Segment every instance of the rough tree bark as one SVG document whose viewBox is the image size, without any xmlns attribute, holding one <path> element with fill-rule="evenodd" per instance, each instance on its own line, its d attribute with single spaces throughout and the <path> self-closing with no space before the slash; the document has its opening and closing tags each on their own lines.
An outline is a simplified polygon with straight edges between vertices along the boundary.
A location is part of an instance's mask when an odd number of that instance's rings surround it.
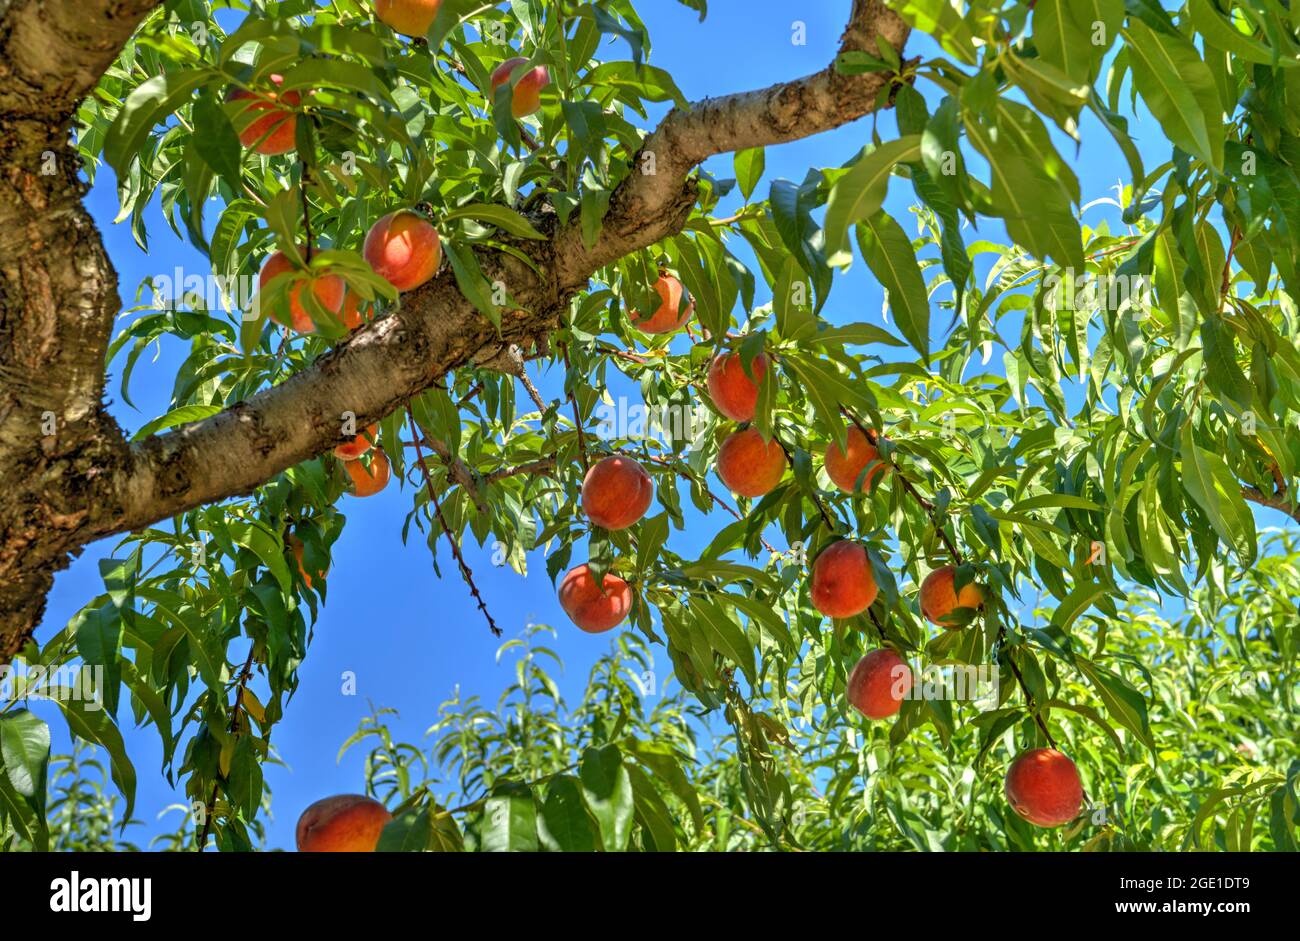
<svg viewBox="0 0 1300 941">
<path fill-rule="evenodd" d="M 352 410 L 361 424 L 382 418 L 455 368 L 493 361 L 510 343 L 528 343 L 557 328 L 568 303 L 598 268 L 682 230 L 696 199 L 692 170 L 712 155 L 808 137 L 873 112 L 888 78 L 874 73 L 848 78 L 830 67 L 801 79 L 694 104 L 689 111 L 673 110 L 646 140 L 631 173 L 614 193 L 598 241 L 588 249 L 576 224 L 564 228 L 546 210 L 537 221 L 548 241 L 521 244 L 544 274 L 541 278 L 510 254 L 485 253 L 478 259 L 488 279 L 505 281 L 522 309 L 504 317 L 500 335 L 459 292 L 449 271 L 404 297 L 399 310 L 367 327 L 291 379 L 209 418 L 130 445 L 103 407 L 104 353 L 119 305 L 116 278 L 94 225 L 80 202 L 84 191 L 67 138 L 75 109 L 154 3 L 143 0 L 19 0 L 0 12 L 0 331 L 0 614 L 0 664 L 8 663 L 39 623 L 54 576 L 80 548 L 95 539 L 143 527 L 195 507 L 249 492 L 276 474 L 339 443 L 340 413 Z M 881 0 L 854 0 L 841 48 L 875 51 L 878 36 L 901 52 L 910 30 Z M 46 151 L 54 153 L 58 172 L 42 176 Z M 642 173 L 641 155 L 654 154 L 654 174 Z"/>
<path fill-rule="evenodd" d="M 122 467 L 128 451 L 121 431 L 103 409 L 104 354 L 112 323 L 120 308 L 115 274 L 95 225 L 81 202 L 86 188 L 79 176 L 80 162 L 68 140 L 75 110 L 114 59 L 156 0 L 16 0 L 0 6 L 0 663 L 6 663 L 40 619 L 53 576 L 85 541 L 86 527 L 94 515 L 95 480 L 108 469 Z"/>
</svg>

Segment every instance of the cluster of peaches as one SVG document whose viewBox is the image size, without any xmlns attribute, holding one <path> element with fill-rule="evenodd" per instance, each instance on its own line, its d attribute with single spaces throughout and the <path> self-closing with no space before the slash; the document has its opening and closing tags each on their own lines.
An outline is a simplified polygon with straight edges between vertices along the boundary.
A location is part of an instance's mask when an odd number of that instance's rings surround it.
<svg viewBox="0 0 1300 941">
<path fill-rule="evenodd" d="M 783 478 L 788 460 L 784 447 L 774 438 L 767 442 L 753 424 L 763 378 L 770 365 L 768 354 L 760 352 L 747 363 L 739 352 L 722 352 L 711 361 L 707 377 L 707 394 L 719 413 L 742 426 L 722 440 L 715 469 L 722 482 L 736 495 L 757 499 L 772 491 Z M 1041 826 L 1055 826 L 1076 818 L 1084 796 L 1076 767 L 1066 756 L 1052 749 L 1035 749 L 1019 756 L 1007 777 L 1006 792 L 1011 805 L 1027 820 Z M 859 616 L 873 604 L 879 591 L 867 550 L 857 541 L 842 538 L 826 547 L 812 564 L 811 603 L 824 616 L 841 619 Z M 636 459 L 614 454 L 591 466 L 582 484 L 582 507 L 591 523 L 610 531 L 631 527 L 647 513 L 654 493 L 651 477 Z M 585 563 L 568 571 L 559 585 L 559 601 L 566 614 L 582 631 L 602 633 L 622 623 L 631 611 L 632 593 L 625 579 L 607 572 L 599 585 Z M 868 720 L 896 716 L 914 681 L 907 662 L 891 648 L 880 648 L 867 653 L 853 668 L 847 682 L 847 701 Z M 961 630 L 985 601 L 982 587 L 951 564 L 933 570 L 920 584 L 920 611 L 931 623 L 948 630 Z M 851 425 L 843 448 L 833 440 L 826 449 L 823 463 L 829 479 L 843 492 L 866 494 L 889 465 L 866 432 Z M 654 285 L 662 304 L 649 319 L 630 312 L 630 321 L 645 333 L 670 333 L 684 326 L 694 310 L 681 282 L 665 272 Z"/>
<path fill-rule="evenodd" d="M 780 483 L 787 465 L 786 451 L 775 438 L 767 442 L 752 423 L 756 411 L 760 384 L 769 366 L 769 357 L 760 351 L 747 365 L 737 352 L 722 352 L 711 361 L 707 378 L 708 395 L 718 412 L 742 426 L 723 439 L 715 466 L 718 477 L 735 494 L 751 498 L 763 497 Z M 642 465 L 631 457 L 613 454 L 592 466 L 584 478 L 581 495 L 583 510 L 593 525 L 609 530 L 624 530 L 638 522 L 650 508 L 654 491 L 652 479 Z M 823 550 L 813 565 L 811 596 L 817 610 L 831 618 L 850 618 L 865 612 L 876 599 L 878 589 L 866 550 L 855 540 L 839 540 Z M 621 623 L 630 612 L 630 589 L 622 579 L 608 573 L 599 587 L 584 564 L 567 573 L 560 586 L 560 602 L 577 627 L 592 634 L 609 630 Z M 850 427 L 844 448 L 831 441 L 825 452 L 824 466 L 832 482 L 844 492 L 866 494 L 888 466 L 864 431 Z M 964 626 L 957 609 L 977 609 L 983 605 L 983 590 L 972 581 L 958 587 L 956 566 L 946 566 L 933 571 L 922 583 L 920 602 L 923 614 L 934 624 L 954 630 Z M 694 306 L 678 278 L 663 272 L 654 286 L 662 305 L 647 319 L 631 310 L 630 321 L 646 334 L 667 334 L 683 327 L 692 315 Z M 902 700 L 882 702 L 864 693 L 854 698 L 854 705 L 870 718 L 883 718 L 896 713 Z"/>
</svg>

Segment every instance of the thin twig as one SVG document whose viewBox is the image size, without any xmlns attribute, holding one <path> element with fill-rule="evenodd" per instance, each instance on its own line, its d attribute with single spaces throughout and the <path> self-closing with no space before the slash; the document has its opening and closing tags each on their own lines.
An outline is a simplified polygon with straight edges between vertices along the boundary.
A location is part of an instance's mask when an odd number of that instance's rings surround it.
<svg viewBox="0 0 1300 941">
<path fill-rule="evenodd" d="M 884 628 L 873 609 L 869 607 L 867 610 L 868 615 L 875 626 L 881 638 L 882 642 L 888 643 L 887 635 Z"/>
<path fill-rule="evenodd" d="M 644 354 L 629 350 L 624 350 L 602 341 L 597 341 L 596 346 L 598 351 L 616 358 L 622 359 L 642 365 L 648 364 L 657 359 L 662 359 L 668 354 L 666 349 L 660 351 L 658 356 L 648 352 Z"/>
<path fill-rule="evenodd" d="M 554 472 L 556 462 L 554 458 L 543 458 L 514 467 L 500 469 L 486 475 L 483 479 L 486 484 L 494 483 L 515 476 L 537 474 L 548 474 Z"/>
<path fill-rule="evenodd" d="M 810 496 L 828 528 L 834 533 L 839 529 L 818 495 L 810 490 Z M 792 471 L 796 471 L 792 453 L 775 433 L 772 438 L 782 450 L 788 464 Z"/>
<path fill-rule="evenodd" d="M 1231 268 L 1234 255 L 1236 250 L 1243 238 L 1240 228 L 1233 226 L 1230 245 L 1227 253 L 1222 275 L 1220 308 L 1230 292 L 1231 285 Z"/>
<path fill-rule="evenodd" d="M 1015 663 L 1012 653 L 1007 650 L 1007 661 L 1035 721 L 1051 748 L 1059 752 L 1060 750 L 1031 694 L 1021 672 Z M 1000 624 L 997 641 L 1000 650 L 1005 648 L 1006 636 L 1005 624 Z"/>
<path fill-rule="evenodd" d="M 479 476 L 461 459 L 453 456 L 445 442 L 431 437 L 425 437 L 422 442 L 439 456 L 447 467 L 449 476 L 469 494 L 477 509 L 486 515 L 488 508 L 481 493 Z M 418 441 L 409 443 L 409 446 L 416 448 L 418 453 L 420 445 Z"/>
<path fill-rule="evenodd" d="M 427 495 L 449 544 L 463 579 L 469 587 L 478 607 L 482 611 L 492 633 L 498 637 L 502 636 L 502 631 L 496 624 L 474 580 L 472 572 L 464 560 L 458 543 L 443 514 L 432 484 L 432 479 L 425 464 L 422 449 L 420 445 L 421 435 L 412 410 L 409 404 L 406 409 L 415 443 L 417 462 L 425 482 Z"/>
<path fill-rule="evenodd" d="M 516 377 L 524 387 L 529 396 L 540 411 L 545 412 L 548 407 L 537 388 L 525 371 L 521 368 Z"/>
<path fill-rule="evenodd" d="M 458 410 L 463 407 L 483 391 L 484 385 L 482 381 L 478 381 L 469 389 L 461 399 L 456 402 L 456 406 Z"/>
<path fill-rule="evenodd" d="M 308 165 L 304 159 L 301 164 L 300 190 L 303 213 L 303 220 L 306 239 L 305 257 L 308 264 L 312 261 L 314 250 L 314 238 L 310 220 L 309 201 L 307 186 L 309 179 L 309 170 Z"/>
<path fill-rule="evenodd" d="M 243 706 L 243 695 L 247 682 L 252 676 L 252 668 L 255 646 L 250 641 L 250 649 L 246 660 L 238 675 L 234 702 L 228 727 L 229 734 L 236 735 L 239 714 Z M 204 851 L 212 820 L 215 814 L 215 807 L 219 791 L 219 781 L 214 781 L 212 791 L 205 809 L 204 819 L 198 837 L 196 851 L 200 852 Z"/>
<path fill-rule="evenodd" d="M 545 412 L 548 406 L 535 385 L 527 373 L 526 361 L 519 346 L 511 343 L 488 368 L 494 368 L 517 379 L 524 387 L 529 396 L 540 411 Z"/>
</svg>

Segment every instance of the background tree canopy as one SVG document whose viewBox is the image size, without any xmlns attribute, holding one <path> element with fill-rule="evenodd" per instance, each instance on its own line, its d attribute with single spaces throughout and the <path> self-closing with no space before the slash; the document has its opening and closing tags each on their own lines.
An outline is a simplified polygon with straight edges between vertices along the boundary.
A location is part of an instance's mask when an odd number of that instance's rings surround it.
<svg viewBox="0 0 1300 941">
<path fill-rule="evenodd" d="M 121 730 L 156 730 L 163 773 L 185 790 L 166 849 L 263 846 L 276 726 L 312 722 L 292 702 L 328 604 L 336 546 L 369 491 L 400 487 L 410 502 L 402 537 L 433 557 L 442 592 L 470 591 L 488 631 L 501 632 L 476 559 L 543 569 L 575 623 L 597 631 L 595 609 L 627 601 L 582 697 L 566 703 L 542 626 L 503 643 L 516 678 L 495 703 L 458 695 L 442 707 L 423 742 L 404 743 L 380 705 L 343 747 L 367 752 L 365 790 L 391 812 L 378 849 L 1296 849 L 1299 518 L 1300 15 L 1278 0 L 983 2 L 845 0 L 841 50 L 822 72 L 690 103 L 651 55 L 651 38 L 632 1 L 401 2 L 127 3 L 67 0 L 0 13 L 0 60 L 15 78 L 0 96 L 9 179 L 0 188 L 0 249 L 0 658 L 20 685 L 49 672 L 91 685 L 103 706 L 58 696 L 69 734 L 100 749 L 51 758 L 51 728 L 15 694 L 0 704 L 0 846 L 97 850 L 128 845 L 138 773 Z M 108 169 L 116 176 L 121 220 L 145 249 L 154 209 L 211 267 L 148 280 L 127 310 L 82 193 Z M 1044 747 L 1064 752 L 1077 768 L 1082 799 L 1050 830 L 1014 813 L 1002 786 L 1016 758 Z M 184 344 L 167 405 L 127 437 L 105 406 L 164 343 Z M 102 587 L 65 627 L 40 626 L 53 575 L 87 544 L 112 536 Z M 792 181 L 765 173 L 770 149 L 865 118 L 857 145 Z M 388 216 L 438 238 L 426 279 L 404 283 L 380 259 Z M 1122 155 L 1130 178 L 1111 195 L 1085 192 L 1070 155 L 1085 139 Z M 654 484 L 648 510 L 614 522 L 637 498 L 583 483 L 607 458 L 634 459 Z M 910 663 L 913 694 L 883 693 L 854 666 L 882 648 Z M 884 318 L 837 294 L 855 267 L 886 291 Z M 959 675 L 989 680 L 967 696 L 950 688 Z"/>
</svg>

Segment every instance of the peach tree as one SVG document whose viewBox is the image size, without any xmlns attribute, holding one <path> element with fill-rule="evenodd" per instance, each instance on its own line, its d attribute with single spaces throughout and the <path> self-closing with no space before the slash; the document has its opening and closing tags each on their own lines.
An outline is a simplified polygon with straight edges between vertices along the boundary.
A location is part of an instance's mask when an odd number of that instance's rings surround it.
<svg viewBox="0 0 1300 941">
<path fill-rule="evenodd" d="M 1161 821 L 1181 821 L 1190 794 L 1192 842 L 1230 818 L 1229 847 L 1249 848 L 1258 801 L 1270 812 L 1270 845 L 1294 847 L 1296 740 L 1259 709 L 1294 715 L 1295 610 L 1238 620 L 1234 634 L 1192 620 L 1174 651 L 1159 650 L 1133 622 L 1168 623 L 1140 602 L 1154 592 L 1217 618 L 1260 570 L 1293 585 L 1293 554 L 1259 538 L 1256 508 L 1295 523 L 1300 379 L 1295 297 L 1300 278 L 1300 22 L 1274 0 L 987 2 L 847 0 L 840 52 L 819 73 L 692 103 L 650 58 L 651 39 L 631 0 L 253 2 L 50 0 L 0 12 L 2 147 L 0 270 L 0 663 L 30 670 L 95 669 L 104 712 L 59 699 L 72 734 L 103 747 L 130 819 L 136 775 L 118 723 L 150 724 L 195 810 L 190 846 L 250 847 L 266 796 L 262 770 L 328 597 L 330 550 L 346 527 L 341 505 L 395 485 L 412 495 L 408 526 L 499 631 L 465 557 L 468 544 L 493 545 L 520 571 L 539 550 L 565 611 L 584 630 L 620 630 L 665 653 L 691 709 L 724 719 L 730 748 L 693 768 L 680 722 L 650 722 L 620 692 L 549 778 L 481 773 L 459 815 L 429 786 L 393 793 L 380 848 L 497 847 L 605 847 L 690 845 L 668 803 L 684 803 L 702 840 L 702 793 L 727 785 L 727 811 L 765 845 L 1033 846 L 1030 824 L 1064 826 L 1069 845 L 1168 845 L 1167 825 L 1114 810 L 1148 768 L 1161 779 Z M 1166 712 L 1179 690 L 1161 656 L 1177 657 L 1191 686 L 1219 660 L 1271 671 L 1254 708 L 1216 706 L 1227 745 L 1248 721 L 1266 725 L 1264 765 L 1205 793 L 1159 769 L 1195 735 Z M 149 205 L 211 263 L 200 288 L 143 284 L 125 318 L 113 268 L 81 197 L 107 166 L 116 175 L 122 219 L 145 247 Z M 27 844 L 46 847 L 49 730 L 26 709 L 0 712 L 0 821 Z M 188 344 L 167 410 L 127 436 L 104 405 L 111 361 L 123 401 L 142 355 L 164 337 Z M 35 638 L 54 576 L 85 544 L 117 536 L 99 594 L 63 629 Z M 866 118 L 858 152 L 833 154 L 798 181 L 766 178 L 766 149 Z M 1100 214 L 1061 150 L 1083 136 L 1124 156 L 1131 176 Z M 651 435 L 601 429 L 603 403 L 630 388 L 652 414 L 699 417 Z M 833 289 L 856 263 L 886 290 L 888 318 L 834 316 Z M 984 669 L 993 677 L 980 704 L 929 691 L 928 669 Z M 841 836 L 835 805 L 865 797 L 879 824 Z M 917 799 L 890 788 L 911 762 L 935 793 Z M 1128 128 L 1139 111 L 1162 133 L 1139 149 Z M 683 529 L 712 525 L 705 549 L 684 554 Z M 813 838 L 809 794 L 828 804 Z"/>
</svg>

